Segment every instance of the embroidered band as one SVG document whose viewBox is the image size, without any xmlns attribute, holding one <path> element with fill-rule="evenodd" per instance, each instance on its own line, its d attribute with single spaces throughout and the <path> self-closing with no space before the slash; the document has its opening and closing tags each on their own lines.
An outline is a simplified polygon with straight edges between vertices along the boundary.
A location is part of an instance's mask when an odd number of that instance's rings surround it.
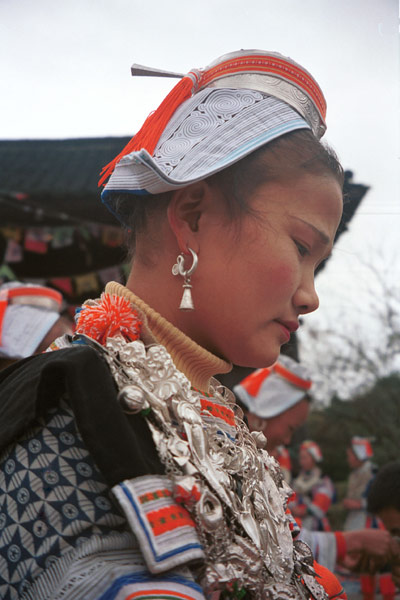
<svg viewBox="0 0 400 600">
<path fill-rule="evenodd" d="M 148 568 L 153 573 L 161 573 L 190 561 L 204 558 L 203 550 L 198 538 L 193 521 L 186 509 L 175 501 L 172 495 L 172 482 L 165 476 L 148 475 L 125 481 L 113 487 L 112 490 L 125 514 L 130 526 L 137 537 Z"/>
<path fill-rule="evenodd" d="M 123 220 L 115 210 L 113 195 L 124 192 L 140 195 L 157 194 L 177 189 L 209 176 L 233 164 L 267 143 L 287 133 L 300 129 L 310 129 L 318 140 L 325 132 L 326 103 L 322 91 L 310 73 L 291 59 L 276 53 L 254 50 L 244 50 L 222 56 L 204 69 L 193 69 L 180 80 L 155 111 L 151 113 L 139 131 L 113 161 L 103 168 L 100 184 L 109 179 L 101 196 L 108 208 Z M 169 76 L 180 75 L 133 65 L 133 73 L 142 75 Z"/>
</svg>

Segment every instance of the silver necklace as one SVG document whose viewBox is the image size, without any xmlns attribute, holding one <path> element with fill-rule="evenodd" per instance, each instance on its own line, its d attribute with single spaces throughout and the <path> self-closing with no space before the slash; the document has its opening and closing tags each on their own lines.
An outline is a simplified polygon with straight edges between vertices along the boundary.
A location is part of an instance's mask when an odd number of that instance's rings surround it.
<svg viewBox="0 0 400 600">
<path fill-rule="evenodd" d="M 326 600 L 325 589 L 314 579 L 313 558 L 310 549 L 302 542 L 293 542 L 284 508 L 290 489 L 284 481 L 277 463 L 265 450 L 266 440 L 262 433 L 250 433 L 243 421 L 241 410 L 234 402 L 232 393 L 212 380 L 212 396 L 233 410 L 237 427 L 235 441 L 221 431 L 209 418 L 206 423 L 201 410 L 200 393 L 192 389 L 189 380 L 175 366 L 169 354 L 162 345 L 145 346 L 141 340 L 127 342 L 121 337 L 108 338 L 105 348 L 87 336 L 79 335 L 81 339 L 101 353 L 108 364 L 119 390 L 118 398 L 126 412 L 142 414 L 147 421 L 161 461 L 175 488 L 187 490 L 185 505 L 195 522 L 198 535 L 203 546 L 206 558 L 198 571 L 198 579 L 205 592 L 224 591 L 228 597 L 263 599 L 277 599 L 298 600 L 313 597 L 317 600 Z M 189 494 L 192 489 L 198 490 L 195 496 Z"/>
</svg>

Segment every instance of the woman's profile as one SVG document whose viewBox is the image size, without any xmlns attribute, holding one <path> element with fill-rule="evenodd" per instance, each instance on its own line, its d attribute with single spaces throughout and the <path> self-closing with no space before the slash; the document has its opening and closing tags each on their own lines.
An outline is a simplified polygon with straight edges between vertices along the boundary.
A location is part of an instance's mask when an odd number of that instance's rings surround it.
<svg viewBox="0 0 400 600">
<path fill-rule="evenodd" d="M 263 368 L 275 362 L 282 346 L 299 326 L 299 317 L 319 307 L 314 285 L 314 270 L 330 253 L 341 216 L 343 171 L 333 151 L 318 141 L 325 130 L 326 101 L 316 81 L 303 67 L 281 54 L 254 50 L 226 54 L 204 69 L 195 69 L 182 78 L 117 158 L 103 171 L 103 200 L 126 226 L 133 265 L 126 286 L 111 282 L 100 299 L 89 300 L 78 310 L 76 336 L 60 338 L 46 355 L 27 360 L 8 369 L 1 376 L 1 423 L 2 465 L 0 506 L 2 529 L 0 583 L 4 598 L 54 599 L 203 598 L 311 598 L 341 597 L 340 586 L 325 573 L 324 589 L 314 571 L 312 554 L 304 544 L 293 540 L 286 505 L 289 491 L 274 460 L 267 453 L 263 434 L 250 434 L 232 395 L 212 377 L 229 371 L 233 364 Z"/>
</svg>

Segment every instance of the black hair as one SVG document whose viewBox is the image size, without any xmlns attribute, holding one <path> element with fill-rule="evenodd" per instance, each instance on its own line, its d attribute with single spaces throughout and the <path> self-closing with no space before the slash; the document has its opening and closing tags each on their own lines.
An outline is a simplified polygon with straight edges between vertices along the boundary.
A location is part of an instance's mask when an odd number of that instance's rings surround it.
<svg viewBox="0 0 400 600">
<path fill-rule="evenodd" d="M 400 462 L 390 462 L 380 469 L 370 485 L 367 497 L 367 505 L 368 511 L 374 514 L 378 514 L 382 509 L 389 508 L 394 508 L 400 511 Z"/>
<path fill-rule="evenodd" d="M 269 181 L 289 181 L 308 173 L 319 175 L 327 174 L 333 176 L 342 188 L 344 180 L 344 171 L 335 153 L 330 147 L 319 142 L 308 128 L 288 133 L 268 143 L 231 166 L 207 178 L 207 182 L 221 191 L 226 202 L 228 216 L 232 222 L 237 221 L 240 226 L 240 216 L 253 214 L 247 200 L 258 186 Z M 127 226 L 127 246 L 133 256 L 138 234 L 145 232 L 148 224 L 160 211 L 166 211 L 172 192 L 168 192 L 150 197 L 124 193 L 116 195 L 113 200 L 113 210 Z"/>
<path fill-rule="evenodd" d="M 249 214 L 250 210 L 247 201 L 258 186 L 266 182 L 279 181 L 289 182 L 307 173 L 317 175 L 328 174 L 333 176 L 342 188 L 344 180 L 344 171 L 334 151 L 330 147 L 319 142 L 309 130 L 298 130 L 282 136 L 255 151 L 226 169 L 208 178 L 210 185 L 216 184 L 223 192 L 228 204 L 228 210 L 232 219 L 243 214 Z"/>
</svg>

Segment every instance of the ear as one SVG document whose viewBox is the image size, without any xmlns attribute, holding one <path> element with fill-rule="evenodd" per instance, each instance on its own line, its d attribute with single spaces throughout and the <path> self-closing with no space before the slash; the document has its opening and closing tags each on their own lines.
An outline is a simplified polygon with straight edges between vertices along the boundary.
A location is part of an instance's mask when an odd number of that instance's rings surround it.
<svg viewBox="0 0 400 600">
<path fill-rule="evenodd" d="M 202 218 L 210 206 L 211 194 L 210 187 L 206 181 L 200 181 L 179 190 L 173 192 L 171 200 L 168 206 L 167 213 L 169 225 L 177 241 L 180 251 L 185 254 L 188 254 L 188 246 L 198 254 L 199 248 L 198 232 L 201 226 Z"/>
</svg>

